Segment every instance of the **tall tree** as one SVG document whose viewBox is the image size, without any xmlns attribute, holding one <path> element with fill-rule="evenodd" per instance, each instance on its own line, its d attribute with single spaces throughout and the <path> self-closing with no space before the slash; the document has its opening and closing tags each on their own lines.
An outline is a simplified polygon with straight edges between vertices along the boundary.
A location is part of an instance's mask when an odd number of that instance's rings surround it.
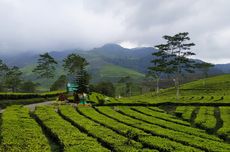
<svg viewBox="0 0 230 152">
<path fill-rule="evenodd" d="M 133 86 L 132 80 L 130 76 L 124 76 L 126 77 L 122 77 L 118 82 L 120 83 L 124 83 L 125 85 L 125 95 L 127 96 L 131 96 L 132 94 L 132 84 Z"/>
<path fill-rule="evenodd" d="M 63 65 L 64 69 L 68 70 L 69 75 L 70 74 L 74 74 L 75 76 L 75 80 L 77 84 L 78 88 L 78 92 L 82 93 L 84 92 L 88 92 L 88 86 L 90 77 L 86 70 L 85 71 L 85 67 L 89 64 L 86 59 L 78 55 L 74 54 L 70 54 L 63 60 L 64 64 Z"/>
<path fill-rule="evenodd" d="M 23 92 L 33 93 L 36 92 L 36 87 L 39 85 L 31 81 L 24 81 L 20 86 L 20 90 Z"/>
<path fill-rule="evenodd" d="M 208 73 L 210 69 L 210 68 L 214 67 L 214 64 L 209 63 L 205 62 L 200 62 L 202 63 L 198 63 L 196 64 L 197 68 L 201 70 L 203 74 L 204 79 L 203 80 L 203 85 L 205 88 L 206 82 L 206 78 L 208 77 Z"/>
<path fill-rule="evenodd" d="M 37 74 L 39 78 L 53 78 L 54 76 L 55 69 L 55 65 L 57 65 L 57 63 L 53 57 L 48 54 L 50 53 L 43 53 L 45 54 L 40 54 L 40 56 L 37 63 L 38 64 L 33 71 L 33 72 Z"/>
<path fill-rule="evenodd" d="M 95 91 L 108 96 L 114 97 L 115 95 L 115 88 L 113 84 L 114 83 L 108 82 L 101 82 L 96 85 L 95 86 Z"/>
<path fill-rule="evenodd" d="M 63 62 L 64 62 L 63 66 L 67 71 L 68 69 L 69 74 L 74 74 L 78 71 L 83 69 L 89 64 L 86 59 L 82 57 L 79 55 L 73 54 L 71 54 L 67 56 L 68 57 L 64 59 Z"/>
<path fill-rule="evenodd" d="M 22 77 L 21 79 L 22 73 L 18 67 L 14 66 L 14 67 L 8 69 L 7 74 L 6 72 L 6 76 L 5 83 L 4 83 L 6 87 L 12 90 L 12 92 L 16 92 L 18 89 L 22 81 Z"/>
<path fill-rule="evenodd" d="M 188 42 L 190 41 L 189 33 L 187 32 L 182 32 L 184 33 L 179 33 L 172 36 L 166 35 L 162 37 L 167 41 L 166 46 L 168 47 L 164 50 L 169 54 L 168 59 L 168 72 L 172 75 L 174 76 L 175 85 L 176 89 L 176 93 L 177 99 L 179 99 L 180 91 L 180 80 L 182 76 L 183 72 L 185 72 L 185 71 L 190 73 L 194 72 L 193 70 L 195 67 L 195 62 L 188 58 L 194 55 L 196 54 L 190 51 L 192 46 L 196 46 L 194 45 L 196 44 Z"/>
<path fill-rule="evenodd" d="M 3 87 L 5 79 L 6 78 L 6 74 L 9 68 L 8 67 L 5 63 L 4 64 L 2 60 L 0 60 L 0 91 L 3 91 L 4 89 L 4 85 Z"/>
<path fill-rule="evenodd" d="M 149 67 L 149 71 L 147 75 L 149 77 L 153 77 L 156 81 L 156 92 L 158 95 L 159 91 L 159 81 L 161 80 L 162 76 L 162 74 L 167 73 L 168 69 L 167 71 L 167 58 L 168 56 L 166 52 L 167 48 L 168 48 L 167 45 L 163 44 L 160 45 L 155 46 L 155 49 L 156 47 L 158 51 L 157 51 L 153 53 L 152 52 L 153 58 L 154 59 L 150 62 L 153 63 L 153 66 Z"/>
<path fill-rule="evenodd" d="M 66 88 L 67 80 L 67 79 L 66 75 L 61 75 L 52 85 L 50 89 L 50 91 L 54 91 L 64 89 Z"/>
</svg>

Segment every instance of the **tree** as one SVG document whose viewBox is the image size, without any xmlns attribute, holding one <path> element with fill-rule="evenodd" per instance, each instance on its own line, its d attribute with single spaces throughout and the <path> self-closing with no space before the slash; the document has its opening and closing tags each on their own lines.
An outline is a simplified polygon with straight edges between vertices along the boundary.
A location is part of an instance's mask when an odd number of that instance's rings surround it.
<svg viewBox="0 0 230 152">
<path fill-rule="evenodd" d="M 8 69 L 7 73 L 6 74 L 5 83 L 4 83 L 6 87 L 12 90 L 12 92 L 18 91 L 17 90 L 19 87 L 22 81 L 21 77 L 22 75 L 22 73 L 18 67 L 14 66 L 14 67 Z"/>
<path fill-rule="evenodd" d="M 5 63 L 4 64 L 2 60 L 0 60 L 0 91 L 3 91 L 4 89 L 4 85 L 3 87 L 5 79 L 6 78 L 6 74 L 9 68 L 8 67 Z"/>
<path fill-rule="evenodd" d="M 166 51 L 168 55 L 167 62 L 167 67 L 168 65 L 167 72 L 172 75 L 173 75 L 176 89 L 176 93 L 177 99 L 179 99 L 180 81 L 180 79 L 184 71 L 191 73 L 195 71 L 192 70 L 195 68 L 194 64 L 196 63 L 192 60 L 188 58 L 196 54 L 190 51 L 191 47 L 195 45 L 194 43 L 190 43 L 187 41 L 190 41 L 189 34 L 188 32 L 182 32 L 184 33 L 180 33 L 173 35 L 175 36 L 169 36 L 167 35 L 163 36 L 167 43 L 165 45 L 164 51 Z"/>
<path fill-rule="evenodd" d="M 37 74 L 39 78 L 53 78 L 54 76 L 55 69 L 55 65 L 57 65 L 57 63 L 54 59 L 54 58 L 49 55 L 49 53 L 43 53 L 45 54 L 40 54 L 40 56 L 37 63 L 38 64 L 33 71 L 33 72 Z"/>
<path fill-rule="evenodd" d="M 209 69 L 215 66 L 214 65 L 214 64 L 209 63 L 205 62 L 200 62 L 202 63 L 198 63 L 197 62 L 196 67 L 202 71 L 204 77 L 203 82 L 203 86 L 207 85 L 206 84 L 206 81 L 205 81 L 208 76 Z"/>
<path fill-rule="evenodd" d="M 132 84 L 132 80 L 130 76 L 124 76 L 126 77 L 123 77 L 117 82 L 121 83 L 125 83 L 125 95 L 128 96 L 128 95 L 131 96 L 132 94 L 132 89 L 131 91 Z"/>
<path fill-rule="evenodd" d="M 31 81 L 26 81 L 24 82 L 20 85 L 20 90 L 23 92 L 33 93 L 36 92 L 36 87 L 39 85 Z"/>
<path fill-rule="evenodd" d="M 61 75 L 52 85 L 50 89 L 50 91 L 52 91 L 64 89 L 66 88 L 67 81 L 67 77 L 65 75 Z"/>
<path fill-rule="evenodd" d="M 88 92 L 88 86 L 90 77 L 86 70 L 85 71 L 85 67 L 89 64 L 86 59 L 78 55 L 74 54 L 70 54 L 63 60 L 64 64 L 63 65 L 64 69 L 68 70 L 69 75 L 70 74 L 74 74 L 75 76 L 75 80 L 77 84 L 77 89 L 79 93 Z"/>
<path fill-rule="evenodd" d="M 151 62 L 152 64 L 153 62 L 153 66 L 148 68 L 149 70 L 148 75 L 147 73 L 147 77 L 153 77 L 156 81 L 156 91 L 157 95 L 159 92 L 159 81 L 161 80 L 162 74 L 167 72 L 167 56 L 168 58 L 166 51 L 164 50 L 167 50 L 167 45 L 162 44 L 160 45 L 154 46 L 156 47 L 158 51 L 157 51 L 153 53 L 152 54 L 154 58 Z"/>
<path fill-rule="evenodd" d="M 102 82 L 98 83 L 95 87 L 95 91 L 108 96 L 114 97 L 115 95 L 115 88 L 113 84 L 114 83 L 108 82 Z"/>
<path fill-rule="evenodd" d="M 67 56 L 68 57 L 63 60 L 64 64 L 63 65 L 64 69 L 68 70 L 69 74 L 74 74 L 80 70 L 84 69 L 89 63 L 88 63 L 86 59 L 78 55 L 74 54 L 71 54 Z"/>
</svg>

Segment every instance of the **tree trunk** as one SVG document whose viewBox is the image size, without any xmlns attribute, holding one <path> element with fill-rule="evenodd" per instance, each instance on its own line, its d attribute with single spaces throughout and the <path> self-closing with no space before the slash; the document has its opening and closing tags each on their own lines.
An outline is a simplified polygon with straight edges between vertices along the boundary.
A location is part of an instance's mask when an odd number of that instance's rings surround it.
<svg viewBox="0 0 230 152">
<path fill-rule="evenodd" d="M 180 92 L 180 88 L 179 84 L 180 86 L 179 79 L 179 75 L 178 73 L 175 80 L 176 90 L 176 99 L 179 100 Z"/>
<path fill-rule="evenodd" d="M 159 92 L 159 78 L 157 78 L 156 81 L 156 94 L 160 93 Z"/>
<path fill-rule="evenodd" d="M 132 95 L 131 85 L 129 88 L 130 98 Z"/>
</svg>

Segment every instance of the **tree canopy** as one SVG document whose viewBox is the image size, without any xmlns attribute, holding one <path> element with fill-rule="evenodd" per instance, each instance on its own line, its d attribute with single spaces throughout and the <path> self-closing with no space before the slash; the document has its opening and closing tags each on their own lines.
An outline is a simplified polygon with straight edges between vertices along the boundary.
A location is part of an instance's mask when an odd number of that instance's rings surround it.
<svg viewBox="0 0 230 152">
<path fill-rule="evenodd" d="M 54 76 L 55 69 L 55 65 L 57 65 L 57 61 L 55 61 L 55 60 L 51 55 L 50 57 L 49 53 L 43 53 L 45 54 L 40 54 L 37 64 L 38 64 L 33 71 L 33 72 L 37 74 L 39 78 L 53 78 Z"/>
</svg>

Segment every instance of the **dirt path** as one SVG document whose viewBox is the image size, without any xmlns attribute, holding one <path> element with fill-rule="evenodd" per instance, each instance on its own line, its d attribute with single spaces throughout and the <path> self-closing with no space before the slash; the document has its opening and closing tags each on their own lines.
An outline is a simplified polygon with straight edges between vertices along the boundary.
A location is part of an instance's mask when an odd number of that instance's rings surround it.
<svg viewBox="0 0 230 152">
<path fill-rule="evenodd" d="M 25 105 L 23 106 L 27 107 L 32 111 L 34 111 L 36 106 L 43 105 L 49 105 L 53 103 L 55 101 L 47 101 L 45 102 L 36 103 L 32 104 Z M 3 113 L 4 111 L 4 109 L 0 109 L 0 113 Z"/>
<path fill-rule="evenodd" d="M 53 101 L 47 101 L 45 102 L 37 103 L 26 105 L 24 106 L 27 107 L 32 111 L 34 111 L 36 106 L 43 105 L 49 105 L 55 102 Z"/>
</svg>

